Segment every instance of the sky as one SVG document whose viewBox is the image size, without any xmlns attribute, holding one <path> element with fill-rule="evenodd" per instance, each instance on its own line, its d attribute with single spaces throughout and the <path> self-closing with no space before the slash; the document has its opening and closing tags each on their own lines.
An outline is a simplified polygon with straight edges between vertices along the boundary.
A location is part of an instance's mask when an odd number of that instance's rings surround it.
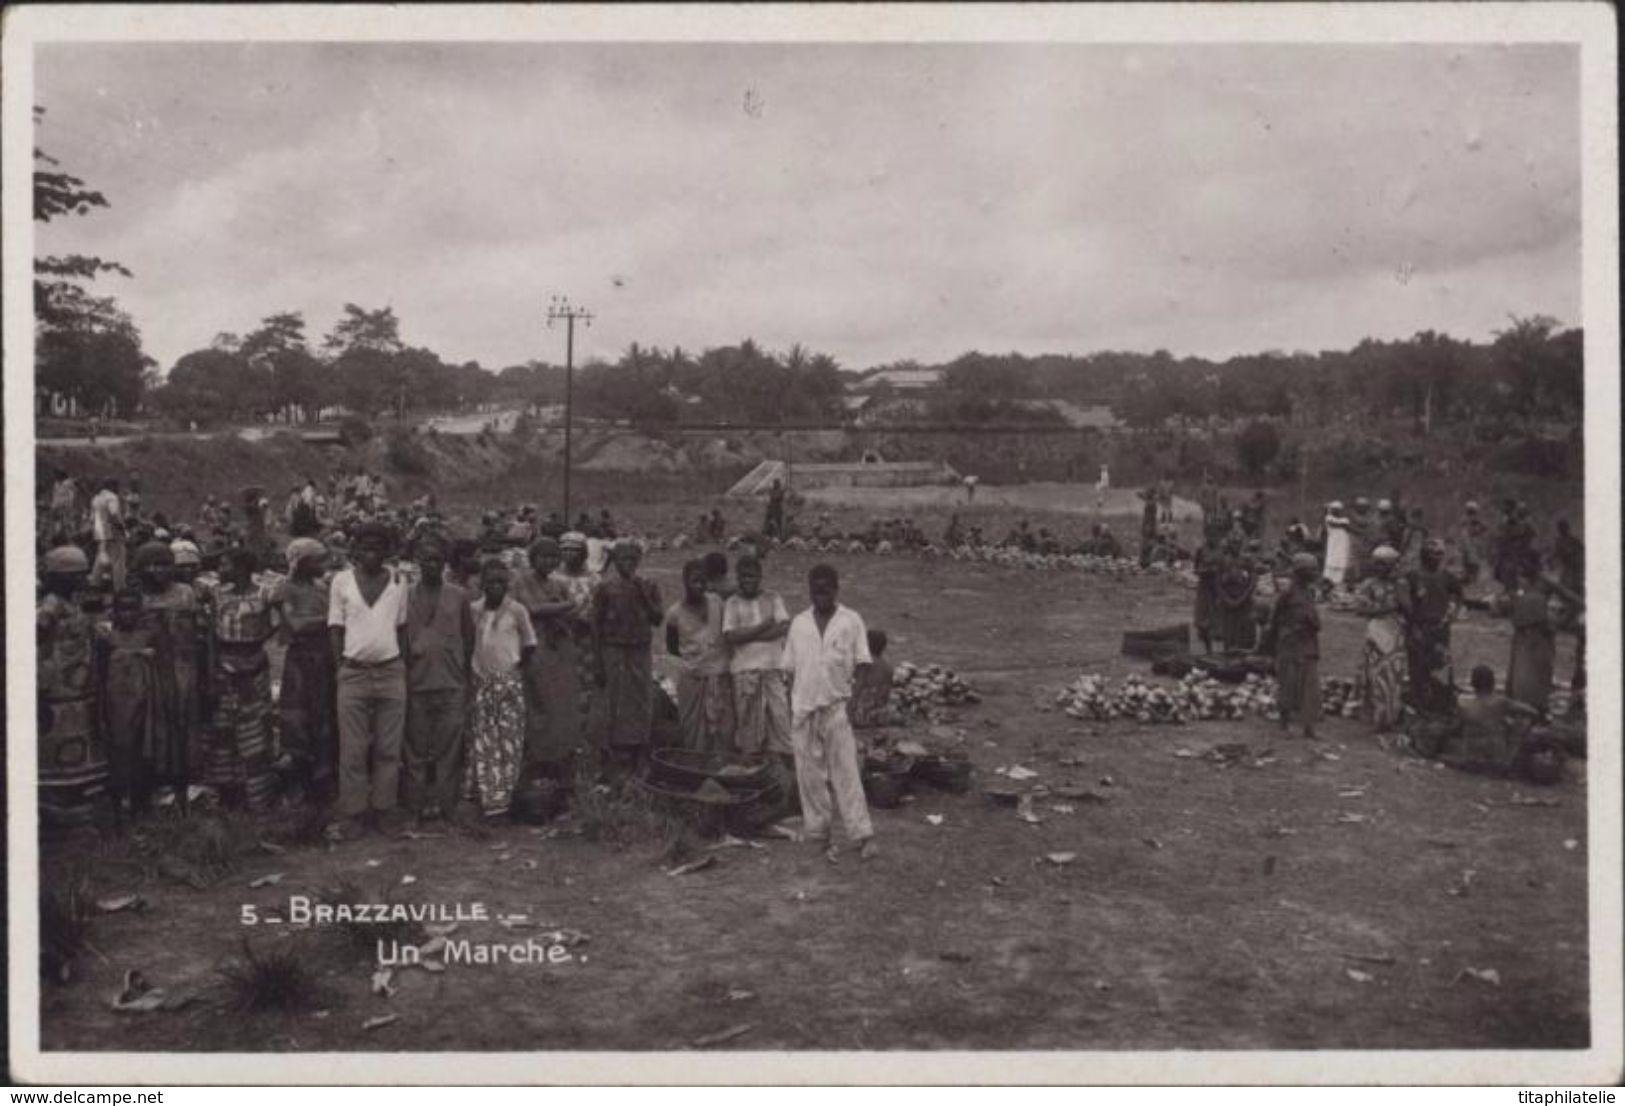
<svg viewBox="0 0 1625 1106">
<path fill-rule="evenodd" d="M 695 350 L 750 338 L 775 351 L 798 342 L 855 370 L 906 358 L 936 362 L 967 352 L 1082 353 L 1109 348 L 1216 357 L 1266 350 L 1325 350 L 1432 329 L 1484 341 L 1517 313 L 1581 322 L 1578 53 L 1571 45 L 1407 45 L 139 44 L 51 43 L 36 48 L 36 99 L 48 111 L 35 143 L 108 197 L 112 207 L 39 227 L 40 253 L 84 252 L 123 262 L 135 275 L 98 281 L 130 312 L 163 370 L 222 331 L 246 332 L 275 311 L 303 311 L 313 339 L 331 329 L 346 302 L 395 308 L 406 342 L 494 368 L 538 358 L 562 363 L 563 335 L 544 326 L 547 299 L 562 293 L 597 316 L 577 340 L 577 358 L 615 357 L 631 343 Z"/>
</svg>

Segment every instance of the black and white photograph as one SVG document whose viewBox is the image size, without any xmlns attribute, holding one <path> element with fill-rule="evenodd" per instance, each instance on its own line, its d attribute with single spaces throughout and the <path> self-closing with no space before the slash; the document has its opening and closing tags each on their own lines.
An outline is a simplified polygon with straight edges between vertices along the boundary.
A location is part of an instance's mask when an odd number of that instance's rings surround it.
<svg viewBox="0 0 1625 1106">
<path fill-rule="evenodd" d="M 355 8 L 31 8 L 6 24 L 5 450 L 11 1049 L 27 1081 L 312 1082 L 1617 1082 L 1620 1077 L 1619 329 L 1614 14 L 1606 5 L 1212 5 L 1167 7 Z"/>
</svg>

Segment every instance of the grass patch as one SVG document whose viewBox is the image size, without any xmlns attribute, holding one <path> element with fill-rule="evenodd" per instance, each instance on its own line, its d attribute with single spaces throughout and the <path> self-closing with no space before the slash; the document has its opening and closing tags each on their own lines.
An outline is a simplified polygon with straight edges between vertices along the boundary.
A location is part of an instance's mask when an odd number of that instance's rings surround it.
<svg viewBox="0 0 1625 1106">
<path fill-rule="evenodd" d="M 657 845 L 662 859 L 672 852 L 687 847 L 681 842 L 698 836 L 694 827 L 685 820 L 657 806 L 645 792 L 628 782 L 616 788 L 596 783 L 587 775 L 579 775 L 570 806 L 584 840 L 624 848 L 635 846 Z"/>
<path fill-rule="evenodd" d="M 256 952 L 246 936 L 242 943 L 242 955 L 218 971 L 229 992 L 232 1009 L 240 1013 L 269 1012 L 294 1013 L 314 1006 L 318 989 L 316 978 L 297 947 L 285 946 L 261 953 Z"/>
</svg>

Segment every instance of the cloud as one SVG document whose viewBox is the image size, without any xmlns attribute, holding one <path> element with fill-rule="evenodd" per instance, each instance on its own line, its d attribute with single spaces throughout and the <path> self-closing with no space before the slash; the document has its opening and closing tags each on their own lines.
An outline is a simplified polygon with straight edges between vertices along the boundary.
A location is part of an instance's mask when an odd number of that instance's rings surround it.
<svg viewBox="0 0 1625 1106">
<path fill-rule="evenodd" d="M 225 329 L 244 330 L 275 310 L 302 309 L 318 334 L 348 302 L 395 305 L 408 340 L 494 367 L 559 351 L 540 321 L 548 294 L 565 291 L 600 313 L 583 350 L 609 356 L 633 341 L 695 348 L 751 336 L 776 349 L 799 341 L 856 367 L 903 357 L 943 359 L 969 348 L 1084 351 L 1109 346 L 1217 354 L 1260 348 L 1323 348 L 1430 327 L 1482 339 L 1512 310 L 1579 320 L 1578 60 L 1570 47 L 1345 46 L 187 45 L 53 45 L 38 54 L 38 98 L 50 109 L 40 144 L 110 197 L 112 209 L 42 228 L 42 250 L 94 252 L 129 263 L 137 277 L 114 288 L 164 365 Z"/>
</svg>

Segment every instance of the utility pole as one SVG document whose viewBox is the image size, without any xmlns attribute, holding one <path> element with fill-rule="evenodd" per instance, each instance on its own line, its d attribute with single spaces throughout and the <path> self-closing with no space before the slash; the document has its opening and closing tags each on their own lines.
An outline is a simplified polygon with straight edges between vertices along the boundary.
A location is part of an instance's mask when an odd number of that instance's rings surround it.
<svg viewBox="0 0 1625 1106">
<path fill-rule="evenodd" d="M 573 407 L 573 338 L 576 321 L 580 320 L 584 326 L 589 326 L 593 315 L 585 309 L 571 306 L 566 296 L 554 295 L 550 301 L 547 313 L 547 325 L 551 329 L 556 321 L 565 321 L 567 345 L 566 354 L 565 438 L 563 481 L 563 508 L 562 519 L 567 528 L 571 525 L 570 501 Z"/>
</svg>

